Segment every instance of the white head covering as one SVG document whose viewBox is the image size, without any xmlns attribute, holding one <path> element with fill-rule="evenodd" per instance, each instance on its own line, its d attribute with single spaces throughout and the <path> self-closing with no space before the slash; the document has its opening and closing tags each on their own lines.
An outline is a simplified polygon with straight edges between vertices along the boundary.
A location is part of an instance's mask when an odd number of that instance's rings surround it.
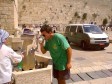
<svg viewBox="0 0 112 84">
<path fill-rule="evenodd" d="M 2 45 L 5 40 L 5 39 L 9 37 L 9 33 L 6 31 L 2 29 L 0 29 L 0 47 Z"/>
</svg>

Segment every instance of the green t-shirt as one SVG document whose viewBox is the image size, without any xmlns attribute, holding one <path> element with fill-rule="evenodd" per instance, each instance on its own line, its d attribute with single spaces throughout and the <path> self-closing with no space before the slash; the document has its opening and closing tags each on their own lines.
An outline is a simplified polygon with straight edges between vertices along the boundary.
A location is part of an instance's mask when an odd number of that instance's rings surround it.
<svg viewBox="0 0 112 84">
<path fill-rule="evenodd" d="M 50 39 L 46 41 L 45 46 L 44 48 L 49 51 L 53 61 L 54 67 L 56 70 L 65 70 L 66 69 L 67 59 L 67 50 L 66 52 L 67 48 L 71 47 L 70 46 L 67 41 L 65 37 L 63 35 L 56 33 L 55 33 L 53 37 Z"/>
</svg>

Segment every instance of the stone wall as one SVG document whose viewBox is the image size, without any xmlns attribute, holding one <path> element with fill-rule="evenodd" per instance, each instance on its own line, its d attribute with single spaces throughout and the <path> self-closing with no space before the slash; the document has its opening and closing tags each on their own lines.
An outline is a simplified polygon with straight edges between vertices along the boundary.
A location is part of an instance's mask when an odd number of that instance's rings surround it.
<svg viewBox="0 0 112 84">
<path fill-rule="evenodd" d="M 74 22 L 79 23 L 83 22 L 88 23 L 92 21 L 96 21 L 97 23 L 101 24 L 103 19 L 105 18 L 109 19 L 112 18 L 112 5 L 111 7 L 112 1 L 110 0 L 105 0 L 107 1 L 103 0 L 99 1 L 100 0 L 79 0 L 81 1 L 77 0 L 18 0 L 19 6 L 18 4 L 19 8 L 19 23 L 21 24 L 25 23 L 26 24 L 31 24 L 29 23 L 36 24 L 42 23 L 46 21 L 47 21 L 51 24 L 66 24 L 70 22 L 70 21 Z M 82 21 L 82 17 L 84 13 L 87 13 L 87 19 L 84 21 Z M 79 17 L 78 19 L 74 16 L 77 11 Z"/>
<path fill-rule="evenodd" d="M 94 21 L 98 23 L 98 24 L 102 24 L 102 22 L 106 17 L 108 20 L 112 19 L 112 1 L 110 0 L 75 0 L 0 0 L 0 23 L 2 23 L 2 27 L 3 27 L 8 30 L 13 31 L 15 31 L 14 28 L 18 27 L 18 22 L 19 20 L 19 24 L 41 24 L 47 21 L 48 23 L 53 24 L 67 24 L 71 22 L 74 23 L 88 23 L 92 21 Z M 82 15 L 83 17 L 84 13 L 87 14 L 87 15 L 86 19 L 82 20 Z M 76 12 L 79 15 L 75 16 Z"/>
<path fill-rule="evenodd" d="M 17 1 L 15 0 L 16 1 L 12 0 L 0 0 L 0 22 L 2 26 L 3 29 L 5 29 L 11 33 L 14 33 L 15 32 L 14 28 L 17 27 L 18 23 L 17 12 L 17 8 L 15 7 L 17 3 Z"/>
</svg>

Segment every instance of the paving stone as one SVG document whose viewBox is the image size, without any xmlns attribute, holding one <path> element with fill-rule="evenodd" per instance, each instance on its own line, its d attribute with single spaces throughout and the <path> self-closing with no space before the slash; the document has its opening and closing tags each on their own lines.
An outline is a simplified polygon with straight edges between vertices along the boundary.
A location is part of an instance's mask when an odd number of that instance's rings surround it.
<svg viewBox="0 0 112 84">
<path fill-rule="evenodd" d="M 99 66 L 105 64 L 104 62 L 92 62 L 96 65 Z M 105 59 L 105 58 L 104 57 L 104 59 Z"/>
<path fill-rule="evenodd" d="M 112 69 L 112 64 L 107 64 L 109 65 L 102 65 L 107 69 Z"/>
<path fill-rule="evenodd" d="M 111 77 L 112 76 L 112 72 L 108 70 L 103 70 L 101 71 Z"/>
<path fill-rule="evenodd" d="M 53 84 L 57 84 L 57 79 L 55 78 L 52 79 Z"/>
<path fill-rule="evenodd" d="M 73 69 L 73 67 L 70 71 L 72 74 L 81 73 L 80 70 L 76 69 Z"/>
<path fill-rule="evenodd" d="M 90 78 L 86 73 L 80 73 L 78 74 L 83 80 L 87 81 L 85 80 L 92 80 L 91 76 Z"/>
<path fill-rule="evenodd" d="M 112 72 L 112 69 L 108 69 L 108 70 Z"/>
<path fill-rule="evenodd" d="M 109 76 L 107 75 L 101 71 L 96 71 L 94 72 L 102 78 L 105 78 Z"/>
<path fill-rule="evenodd" d="M 94 71 L 91 67 L 80 67 L 82 68 L 78 68 L 82 74 L 84 72 L 89 72 Z"/>
<path fill-rule="evenodd" d="M 70 78 L 69 80 L 66 80 L 66 83 L 68 84 L 69 83 L 73 83 L 74 81 L 73 82 Z"/>
<path fill-rule="evenodd" d="M 88 72 L 86 73 L 94 79 L 97 79 L 101 77 L 94 72 Z"/>
<path fill-rule="evenodd" d="M 111 81 L 112 81 L 112 77 L 109 77 L 105 78 L 101 78 L 92 80 L 86 81 L 82 81 L 70 83 L 67 84 L 112 84 Z"/>
<path fill-rule="evenodd" d="M 71 74 L 71 78 L 74 82 L 83 81 L 77 74 Z"/>
<path fill-rule="evenodd" d="M 111 80 L 109 79 L 111 78 L 106 77 L 108 78 L 102 78 L 93 80 L 87 81 L 91 83 L 89 84 L 112 84 Z"/>
<path fill-rule="evenodd" d="M 112 81 L 112 77 L 108 77 L 110 81 Z"/>
<path fill-rule="evenodd" d="M 102 70 L 106 68 L 105 67 L 99 66 L 93 66 L 92 69 L 93 67 L 94 71 Z"/>
<path fill-rule="evenodd" d="M 71 84 L 91 84 L 87 81 L 82 81 L 78 82 L 70 83 Z"/>
</svg>

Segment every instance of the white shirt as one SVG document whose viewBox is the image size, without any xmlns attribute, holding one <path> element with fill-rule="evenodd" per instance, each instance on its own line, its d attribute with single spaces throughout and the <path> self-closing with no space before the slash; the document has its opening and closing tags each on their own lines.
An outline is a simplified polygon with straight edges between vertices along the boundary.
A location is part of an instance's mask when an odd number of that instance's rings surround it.
<svg viewBox="0 0 112 84">
<path fill-rule="evenodd" d="M 12 71 L 12 62 L 20 62 L 22 60 L 22 56 L 17 54 L 17 53 L 13 51 L 13 48 L 12 50 L 9 46 L 8 48 L 4 43 L 0 49 L 0 84 L 7 83 L 5 82 L 10 82 L 11 81 Z"/>
</svg>

